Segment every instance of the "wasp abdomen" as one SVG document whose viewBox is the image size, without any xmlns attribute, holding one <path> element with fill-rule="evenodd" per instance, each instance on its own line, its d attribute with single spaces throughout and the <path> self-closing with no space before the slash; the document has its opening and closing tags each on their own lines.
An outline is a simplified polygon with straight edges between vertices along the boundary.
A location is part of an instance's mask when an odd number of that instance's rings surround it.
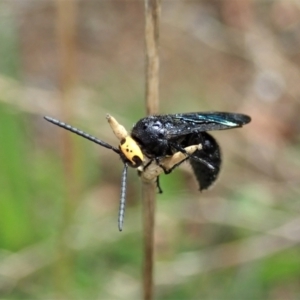
<svg viewBox="0 0 300 300">
<path fill-rule="evenodd" d="M 214 167 L 209 169 L 208 165 L 194 159 L 190 158 L 190 163 L 192 167 L 194 173 L 199 184 L 200 191 L 209 188 L 216 180 L 218 176 L 220 170 L 221 164 L 221 151 L 219 146 L 215 139 L 209 134 L 205 132 L 200 133 L 191 135 L 189 142 L 193 144 L 202 143 L 202 149 L 194 152 L 193 155 L 205 161 Z"/>
</svg>

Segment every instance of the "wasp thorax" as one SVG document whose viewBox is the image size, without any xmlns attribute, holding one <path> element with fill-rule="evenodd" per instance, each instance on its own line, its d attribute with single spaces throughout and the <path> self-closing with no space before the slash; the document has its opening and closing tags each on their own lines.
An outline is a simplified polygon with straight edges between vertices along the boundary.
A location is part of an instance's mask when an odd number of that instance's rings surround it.
<svg viewBox="0 0 300 300">
<path fill-rule="evenodd" d="M 131 162 L 133 167 L 138 167 L 142 164 L 144 159 L 143 154 L 139 146 L 135 140 L 132 137 L 128 136 L 127 137 L 122 139 L 119 148 L 120 146 L 120 149 L 126 158 Z"/>
</svg>

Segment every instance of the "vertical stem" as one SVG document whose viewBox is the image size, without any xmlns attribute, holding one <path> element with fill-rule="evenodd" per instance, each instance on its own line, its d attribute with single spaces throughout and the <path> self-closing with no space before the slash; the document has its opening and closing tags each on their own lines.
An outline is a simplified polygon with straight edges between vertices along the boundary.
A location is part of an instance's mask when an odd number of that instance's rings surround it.
<svg viewBox="0 0 300 300">
<path fill-rule="evenodd" d="M 75 150 L 72 141 L 72 137 L 68 132 L 63 130 L 62 132 L 63 150 L 64 184 L 64 190 L 65 194 L 63 206 L 62 219 L 58 241 L 57 253 L 58 257 L 54 275 L 57 289 L 63 298 L 70 298 L 69 292 L 73 261 L 71 252 L 66 242 L 66 233 L 70 225 L 71 219 L 76 206 L 76 199 L 78 194 L 77 190 L 78 186 L 76 178 L 75 165 Z M 69 123 L 72 116 L 72 94 L 75 84 L 76 74 L 75 67 L 76 63 L 75 58 L 76 15 L 76 2 L 73 0 L 56 0 L 57 16 L 57 36 L 59 60 L 60 71 L 59 86 L 61 93 L 60 109 L 64 120 Z"/>
<path fill-rule="evenodd" d="M 160 0 L 145 0 L 145 34 L 146 56 L 146 99 L 147 115 L 158 113 L 159 109 L 159 49 L 158 45 L 159 37 L 159 30 L 160 8 Z"/>
<path fill-rule="evenodd" d="M 159 29 L 160 5 L 160 0 L 145 0 L 145 34 L 146 56 L 146 106 L 148 115 L 157 113 L 159 108 L 159 58 L 158 51 Z M 154 284 L 153 275 L 154 268 L 153 264 L 154 258 L 154 225 L 155 221 L 154 219 L 156 190 L 156 181 L 146 181 L 142 176 L 142 190 L 144 219 L 144 270 L 143 274 L 144 278 L 143 285 L 143 297 L 145 300 L 149 300 L 153 299 L 153 288 Z"/>
<path fill-rule="evenodd" d="M 155 222 L 154 217 L 155 211 L 156 189 L 156 185 L 155 181 L 147 181 L 142 179 L 142 193 L 143 203 L 144 239 L 144 260 L 143 283 L 143 300 L 149 300 L 153 299 L 154 273 L 154 224 Z"/>
</svg>

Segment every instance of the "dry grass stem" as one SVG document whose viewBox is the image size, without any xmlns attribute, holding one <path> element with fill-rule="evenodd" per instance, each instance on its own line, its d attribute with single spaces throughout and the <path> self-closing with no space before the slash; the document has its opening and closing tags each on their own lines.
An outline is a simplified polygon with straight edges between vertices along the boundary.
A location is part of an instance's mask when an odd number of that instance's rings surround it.
<svg viewBox="0 0 300 300">
<path fill-rule="evenodd" d="M 146 107 L 148 115 L 158 113 L 159 107 L 159 57 L 158 52 L 159 30 L 160 8 L 160 0 L 145 0 L 145 36 L 146 68 Z M 153 299 L 153 268 L 154 246 L 154 219 L 156 195 L 156 184 L 153 180 L 149 181 L 142 177 L 142 190 L 144 217 L 144 272 L 143 297 L 145 300 L 149 300 Z"/>
</svg>

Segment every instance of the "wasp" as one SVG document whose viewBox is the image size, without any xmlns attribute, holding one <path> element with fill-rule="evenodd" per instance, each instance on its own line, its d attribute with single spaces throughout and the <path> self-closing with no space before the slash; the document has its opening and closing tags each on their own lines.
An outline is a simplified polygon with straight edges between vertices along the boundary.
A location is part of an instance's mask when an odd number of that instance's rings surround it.
<svg viewBox="0 0 300 300">
<path fill-rule="evenodd" d="M 48 121 L 113 151 L 119 155 L 124 165 L 121 184 L 120 207 L 119 211 L 118 224 L 119 230 L 122 231 L 125 209 L 127 176 L 128 166 L 139 169 L 139 173 L 146 172 L 148 167 L 153 163 L 162 169 L 165 174 L 169 174 L 178 166 L 188 159 L 199 185 L 199 190 L 201 191 L 211 186 L 217 178 L 221 167 L 221 151 L 217 142 L 207 131 L 231 129 L 241 127 L 252 120 L 249 116 L 242 114 L 226 112 L 193 112 L 191 113 L 184 113 L 160 115 L 153 115 L 140 119 L 133 127 L 130 134 L 120 125 L 112 125 L 113 118 L 108 115 L 107 118 L 115 133 L 120 138 L 120 143 L 117 148 L 72 126 L 47 116 L 43 117 Z M 169 157 L 175 156 L 178 152 L 183 154 L 182 158 L 168 168 L 165 167 L 164 160 Z M 188 147 L 194 145 L 200 145 L 191 153 L 187 151 Z M 161 194 L 162 191 L 159 184 L 159 175 L 156 180 L 158 189 Z"/>
</svg>

